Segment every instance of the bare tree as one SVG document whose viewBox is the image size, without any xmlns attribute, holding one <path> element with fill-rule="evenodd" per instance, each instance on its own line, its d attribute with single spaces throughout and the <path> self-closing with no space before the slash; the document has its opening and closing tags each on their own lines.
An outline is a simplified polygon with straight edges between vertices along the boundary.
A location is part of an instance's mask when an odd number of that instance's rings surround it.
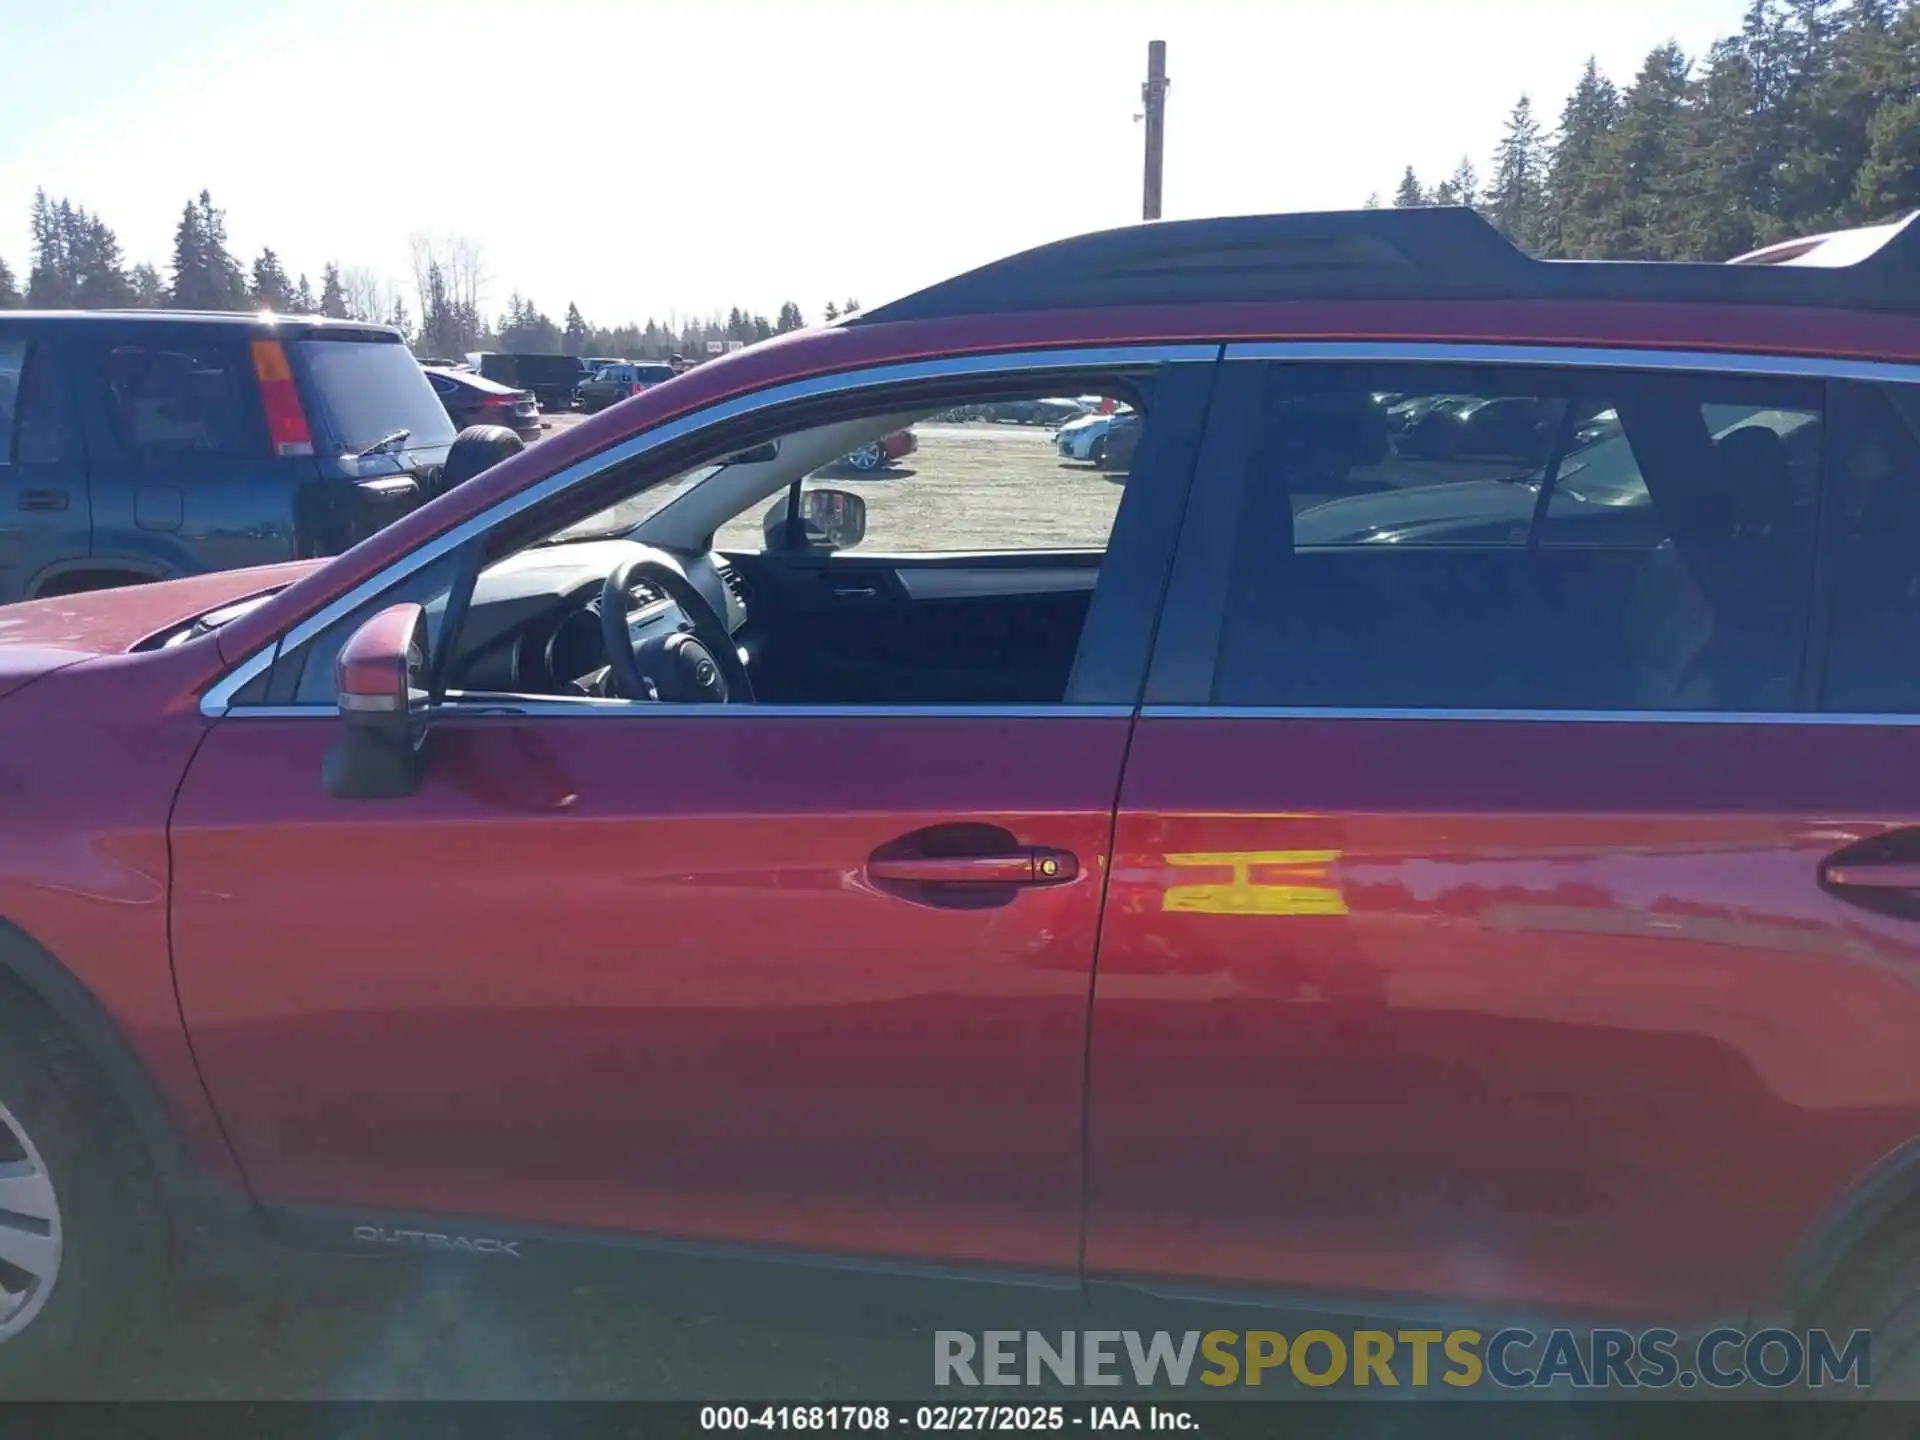
<svg viewBox="0 0 1920 1440">
<path fill-rule="evenodd" d="M 491 276 L 486 269 L 484 247 L 478 240 L 462 235 L 434 235 L 415 233 L 408 239 L 417 299 L 424 306 L 428 292 L 430 267 L 438 266 L 448 303 L 475 316 L 482 313 Z"/>
<path fill-rule="evenodd" d="M 356 266 L 341 270 L 341 285 L 349 318 L 384 324 L 390 315 L 396 295 L 393 288 L 381 274 L 371 268 Z"/>
</svg>

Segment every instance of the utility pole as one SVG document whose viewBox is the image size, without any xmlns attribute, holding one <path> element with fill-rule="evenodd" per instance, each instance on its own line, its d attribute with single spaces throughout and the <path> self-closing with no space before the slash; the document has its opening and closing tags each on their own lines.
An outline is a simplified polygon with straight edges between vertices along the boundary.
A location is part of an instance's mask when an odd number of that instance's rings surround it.
<svg viewBox="0 0 1920 1440">
<path fill-rule="evenodd" d="M 1149 42 L 1147 81 L 1142 86 L 1145 126 L 1145 168 L 1143 194 L 1143 220 L 1152 221 L 1161 218 L 1165 96 L 1169 83 L 1166 74 L 1166 42 L 1159 40 Z"/>
</svg>

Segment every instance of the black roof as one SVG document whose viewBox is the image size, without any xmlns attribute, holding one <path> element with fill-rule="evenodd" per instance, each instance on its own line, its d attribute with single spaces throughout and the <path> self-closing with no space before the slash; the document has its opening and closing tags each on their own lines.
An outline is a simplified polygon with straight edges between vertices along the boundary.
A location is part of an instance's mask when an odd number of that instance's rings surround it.
<svg viewBox="0 0 1920 1440">
<path fill-rule="evenodd" d="M 1459 206 L 1237 217 L 1142 224 L 1062 240 L 996 262 L 852 317 L 851 325 L 1048 309 L 1309 299 L 1629 300 L 1822 307 L 1920 314 L 1920 222 L 1888 227 L 1888 240 L 1860 263 L 1843 266 L 1536 260 L 1518 249 L 1477 212 Z"/>
<path fill-rule="evenodd" d="M 41 310 L 0 311 L 0 326 L 22 322 L 34 326 L 153 324 L 226 327 L 282 337 L 325 334 L 332 338 L 362 337 L 401 340 L 398 330 L 381 324 L 309 315 L 270 315 L 255 311 L 198 311 L 163 309 L 124 309 L 73 311 Z"/>
</svg>

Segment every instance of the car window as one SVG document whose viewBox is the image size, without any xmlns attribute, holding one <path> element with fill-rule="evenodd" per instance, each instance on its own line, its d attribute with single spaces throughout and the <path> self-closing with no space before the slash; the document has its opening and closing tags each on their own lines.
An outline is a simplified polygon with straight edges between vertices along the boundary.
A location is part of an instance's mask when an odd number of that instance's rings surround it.
<svg viewBox="0 0 1920 1440">
<path fill-rule="evenodd" d="M 257 384 L 245 350 L 236 344 L 155 342 L 114 345 L 105 355 L 103 369 L 109 418 L 118 441 L 129 453 L 151 457 L 205 454 L 256 456 L 266 451 L 266 434 L 257 403 Z"/>
<path fill-rule="evenodd" d="M 1006 413 L 1032 415 L 1033 419 L 993 419 L 983 407 L 949 411 L 865 442 L 805 477 L 802 490 L 835 490 L 858 496 L 865 506 L 864 538 L 839 548 L 879 554 L 991 551 L 1104 549 L 1118 511 L 1137 434 L 1109 437 L 1118 414 L 1096 417 L 1093 429 L 1054 428 L 1045 417 L 1009 402 Z M 721 549 L 756 551 L 766 548 L 765 502 L 758 502 L 720 528 L 714 543 Z"/>
<path fill-rule="evenodd" d="M 328 340 L 303 340 L 290 347 L 303 378 L 302 393 L 342 450 L 359 450 L 402 428 L 410 431 L 408 447 L 419 448 L 450 444 L 456 434 L 452 423 L 412 353 L 397 341 Z"/>
<path fill-rule="evenodd" d="M 1884 390 L 1842 386 L 1846 424 L 1837 417 L 1829 466 L 1835 498 L 1832 606 L 1820 705 L 1831 712 L 1920 714 L 1920 438 L 1920 400 L 1905 386 Z"/>
<path fill-rule="evenodd" d="M 1774 710 L 1794 708 L 1808 616 L 1823 402 L 1819 386 L 1671 374 L 1364 371 L 1327 367 L 1270 366 L 1257 419 L 1240 445 L 1245 484 L 1214 685 L 1218 703 L 1357 708 Z"/>
<path fill-rule="evenodd" d="M 19 400 L 28 344 L 24 338 L 0 339 L 0 463 L 11 463 L 14 457 L 16 423 L 20 407 Z"/>
</svg>

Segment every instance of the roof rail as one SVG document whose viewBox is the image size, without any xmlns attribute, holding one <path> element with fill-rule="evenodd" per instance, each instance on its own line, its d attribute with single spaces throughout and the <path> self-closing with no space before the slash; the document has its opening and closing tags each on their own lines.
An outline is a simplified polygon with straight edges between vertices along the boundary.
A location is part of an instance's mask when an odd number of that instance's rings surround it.
<svg viewBox="0 0 1920 1440">
<path fill-rule="evenodd" d="M 847 323 L 855 325 L 1017 311 L 1306 299 L 1430 299 L 1651 301 L 1786 306 L 1920 313 L 1920 223 L 1889 226 L 1886 240 L 1857 263 L 1839 266 L 1536 260 L 1516 248 L 1480 213 L 1460 206 L 1234 217 L 1135 225 L 1059 241 L 1009 257 L 860 314 Z"/>
</svg>

